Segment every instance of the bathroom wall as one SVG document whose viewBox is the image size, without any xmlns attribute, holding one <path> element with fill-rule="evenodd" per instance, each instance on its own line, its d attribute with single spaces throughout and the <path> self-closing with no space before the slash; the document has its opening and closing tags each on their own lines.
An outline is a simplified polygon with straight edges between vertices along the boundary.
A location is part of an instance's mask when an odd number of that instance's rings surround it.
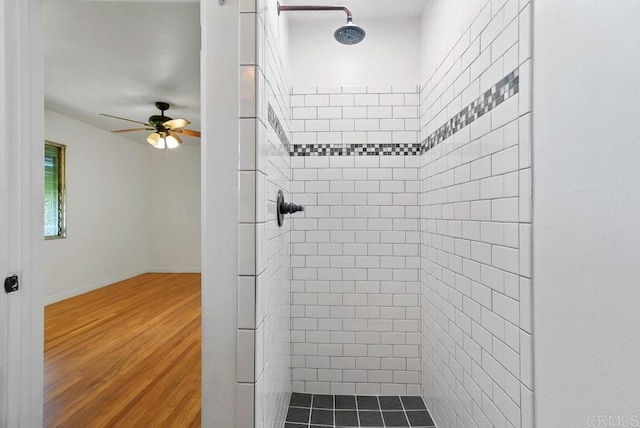
<svg viewBox="0 0 640 428">
<path fill-rule="evenodd" d="M 420 394 L 419 225 L 418 194 L 419 190 L 418 95 L 416 85 L 383 85 L 294 88 L 292 97 L 293 127 L 292 165 L 293 169 L 293 199 L 306 207 L 305 213 L 293 215 L 292 249 L 292 297 L 293 391 L 329 394 L 404 394 Z"/>
<path fill-rule="evenodd" d="M 334 31 L 345 22 L 343 12 L 323 12 L 307 13 L 304 20 L 292 20 L 290 26 L 290 68 L 291 84 L 296 87 L 313 86 L 331 86 L 377 84 L 407 85 L 417 83 L 419 78 L 420 56 L 420 23 L 418 19 L 402 18 L 373 19 L 360 17 L 357 10 L 353 10 L 354 23 L 363 27 L 367 33 L 365 39 L 357 45 L 347 46 L 337 43 L 333 36 Z"/>
<path fill-rule="evenodd" d="M 623 0 L 605 3 L 595 0 L 535 1 L 534 28 L 534 151 L 535 168 L 534 181 L 534 297 L 536 421 L 538 427 L 559 426 L 591 427 L 640 426 L 640 288 L 637 283 L 640 276 L 640 226 L 639 160 L 640 110 L 637 100 L 640 89 L 640 42 L 640 3 L 634 0 Z"/>
<path fill-rule="evenodd" d="M 439 66 L 443 58 L 447 56 L 452 48 L 469 27 L 471 23 L 488 0 L 463 0 L 433 1 L 426 1 L 422 15 L 422 21 L 420 27 L 420 45 L 421 53 L 419 54 L 420 66 L 419 76 L 422 83 L 426 83 L 425 79 L 431 76 Z"/>
<path fill-rule="evenodd" d="M 239 190 L 240 195 L 239 216 L 239 229 L 238 348 L 238 390 L 236 427 L 274 428 L 283 426 L 291 390 L 290 311 L 290 220 L 286 219 L 282 227 L 278 226 L 276 216 L 276 198 L 278 190 L 282 190 L 287 201 L 291 199 L 291 172 L 289 150 L 291 113 L 290 104 L 290 88 L 285 71 L 287 35 L 286 21 L 278 20 L 276 2 L 269 0 L 256 10 L 256 2 L 240 2 L 240 76 L 241 80 Z"/>
<path fill-rule="evenodd" d="M 423 16 L 423 70 L 420 109 L 423 152 L 421 164 L 422 298 L 422 384 L 425 401 L 439 427 L 533 427 L 532 333 L 531 310 L 531 126 L 530 72 L 531 68 L 530 3 L 522 0 L 490 0 L 476 3 L 478 14 L 464 25 L 453 1 L 441 0 L 428 5 Z"/>
<path fill-rule="evenodd" d="M 316 77 L 320 72 L 298 70 L 294 64 L 311 59 L 299 46 L 289 52 L 296 85 L 292 97 L 293 121 L 293 190 L 295 201 L 307 205 L 307 211 L 294 219 L 292 237 L 293 390 L 319 393 L 410 394 L 421 392 L 439 426 L 532 426 L 531 228 L 530 83 L 530 2 L 513 0 L 459 0 L 427 2 L 418 34 L 406 44 L 417 43 L 421 50 L 416 59 L 420 73 L 418 143 L 409 144 L 405 156 L 368 155 L 370 150 L 388 150 L 415 131 L 415 118 L 404 117 L 405 122 L 394 121 L 402 109 L 383 110 L 397 86 L 406 87 L 411 81 L 389 85 L 383 66 L 377 74 L 374 65 L 361 74 L 357 85 L 348 85 L 353 76 L 338 56 L 324 58 L 324 67 L 335 67 L 330 82 Z M 299 39 L 318 37 L 330 29 L 298 24 Z M 400 314 L 394 302 L 405 302 L 403 318 L 389 323 L 386 314 Z M 349 51 L 354 60 L 369 61 L 364 49 Z M 400 355 L 404 350 L 419 351 L 419 355 Z M 413 251 L 419 233 L 420 252 Z M 407 90 L 404 101 L 416 98 Z M 417 180 L 419 196 L 414 207 Z M 418 285 L 412 273 L 419 270 Z M 417 330 L 411 322 L 421 319 Z"/>
</svg>

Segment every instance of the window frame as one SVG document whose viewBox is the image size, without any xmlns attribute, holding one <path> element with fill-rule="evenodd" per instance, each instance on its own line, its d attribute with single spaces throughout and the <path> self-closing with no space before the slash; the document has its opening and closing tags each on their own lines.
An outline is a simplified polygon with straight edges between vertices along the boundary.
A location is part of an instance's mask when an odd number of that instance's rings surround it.
<svg viewBox="0 0 640 428">
<path fill-rule="evenodd" d="M 58 190 L 58 234 L 54 235 L 44 235 L 45 240 L 65 239 L 67 237 L 66 216 L 66 145 L 47 140 L 45 140 L 45 152 L 47 146 L 55 147 L 59 152 Z M 43 163 L 44 161 L 44 155 L 43 157 Z M 43 199 L 43 205 L 44 203 L 44 197 Z"/>
</svg>

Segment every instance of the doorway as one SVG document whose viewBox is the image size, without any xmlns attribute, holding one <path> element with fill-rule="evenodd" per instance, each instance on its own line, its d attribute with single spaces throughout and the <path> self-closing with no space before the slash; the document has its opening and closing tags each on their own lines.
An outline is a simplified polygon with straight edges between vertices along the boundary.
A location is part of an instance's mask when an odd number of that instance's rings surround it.
<svg viewBox="0 0 640 428">
<path fill-rule="evenodd" d="M 20 279 L 19 293 L 0 293 L 0 426 L 43 426 L 43 381 L 44 255 L 42 193 L 42 143 L 44 139 L 43 97 L 42 0 L 6 0 L 0 9 L 1 32 L 0 65 L 0 116 L 9 126 L 3 127 L 0 142 L 0 170 L 3 175 L 0 189 L 0 276 L 18 275 Z M 236 364 L 238 245 L 237 227 L 238 177 L 237 162 L 239 92 L 238 57 L 239 8 L 237 2 L 202 2 L 201 6 L 202 52 L 202 133 L 206 136 L 209 129 L 211 143 L 202 145 L 202 292 L 203 318 L 202 401 L 208 403 L 203 409 L 203 426 L 234 426 L 236 414 Z M 225 210 L 217 209 L 224 200 Z"/>
<path fill-rule="evenodd" d="M 200 3 L 133 2 L 87 1 L 43 2 L 45 86 L 45 139 L 65 147 L 65 184 L 59 211 L 66 220 L 64 235 L 44 242 L 45 352 L 44 391 L 44 427 L 120 425 L 136 420 L 156 420 L 159 427 L 175 418 L 190 426 L 196 420 L 199 427 L 201 338 L 200 319 L 201 224 L 200 123 Z M 164 132 L 181 143 L 174 148 L 151 147 L 147 138 Z M 161 22 L 169 17 L 174 22 L 160 31 L 150 31 L 147 22 Z M 162 413 L 153 406 L 170 399 Z"/>
</svg>

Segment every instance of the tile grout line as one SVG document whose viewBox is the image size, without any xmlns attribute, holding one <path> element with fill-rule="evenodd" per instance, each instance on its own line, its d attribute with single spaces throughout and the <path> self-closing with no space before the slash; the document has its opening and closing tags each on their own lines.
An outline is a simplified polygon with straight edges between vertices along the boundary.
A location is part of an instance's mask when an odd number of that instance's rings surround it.
<svg viewBox="0 0 640 428">
<path fill-rule="evenodd" d="M 361 427 L 361 423 L 359 415 L 359 411 L 358 404 L 357 395 L 354 395 L 355 405 L 356 416 L 357 418 L 358 423 L 358 427 Z"/>
<path fill-rule="evenodd" d="M 336 414 L 338 410 L 343 411 L 355 411 L 357 419 L 358 428 L 363 428 L 359 413 L 361 411 L 369 411 L 373 412 L 378 411 L 381 417 L 381 428 L 387 428 L 380 397 L 398 397 L 401 405 L 401 409 L 387 409 L 388 412 L 397 413 L 401 412 L 405 416 L 408 428 L 422 428 L 424 425 L 413 425 L 408 416 L 408 411 L 423 411 L 430 415 L 428 408 L 420 409 L 407 409 L 407 408 L 401 396 L 385 396 L 377 395 L 369 397 L 375 397 L 377 405 L 377 409 L 368 409 L 366 408 L 360 409 L 358 404 L 357 395 L 353 395 L 355 402 L 354 408 L 342 409 L 337 409 L 337 394 L 330 394 L 332 401 L 332 424 L 328 425 L 324 423 L 314 424 L 323 428 L 336 428 Z M 311 428 L 312 422 L 313 407 L 316 395 L 323 395 L 321 394 L 311 394 L 311 401 L 309 409 L 310 412 L 308 422 L 304 423 L 300 427 L 307 428 Z M 306 409 L 308 408 L 289 404 L 288 409 Z M 298 425 L 301 423 L 295 422 L 289 422 L 294 426 Z M 321 410 L 330 410 L 325 408 L 317 408 Z M 434 428 L 431 425 L 425 428 Z M 288 423 L 285 419 L 285 425 Z"/>
<path fill-rule="evenodd" d="M 384 416 L 384 412 L 383 414 L 382 407 L 380 401 L 380 396 L 378 395 L 377 394 L 376 398 L 380 412 L 380 415 L 382 419 L 383 427 L 386 427 L 386 422 Z"/>
<path fill-rule="evenodd" d="M 399 396 L 399 398 L 403 412 L 407 421 L 409 427 L 412 427 L 412 424 L 408 417 L 407 411 L 401 396 Z"/>
<path fill-rule="evenodd" d="M 333 427 L 335 427 L 337 422 L 336 421 L 336 395 L 332 395 L 333 406 L 332 411 L 332 415 Z"/>
</svg>

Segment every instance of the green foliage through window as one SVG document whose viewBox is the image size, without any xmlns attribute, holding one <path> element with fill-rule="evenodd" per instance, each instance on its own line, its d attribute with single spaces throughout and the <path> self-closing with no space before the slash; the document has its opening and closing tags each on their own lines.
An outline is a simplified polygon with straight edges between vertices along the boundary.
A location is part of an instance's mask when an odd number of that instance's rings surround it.
<svg viewBox="0 0 640 428">
<path fill-rule="evenodd" d="M 45 238 L 49 239 L 54 238 L 62 238 L 66 236 L 65 213 L 65 146 L 53 143 L 45 142 L 44 169 L 44 220 Z"/>
</svg>

